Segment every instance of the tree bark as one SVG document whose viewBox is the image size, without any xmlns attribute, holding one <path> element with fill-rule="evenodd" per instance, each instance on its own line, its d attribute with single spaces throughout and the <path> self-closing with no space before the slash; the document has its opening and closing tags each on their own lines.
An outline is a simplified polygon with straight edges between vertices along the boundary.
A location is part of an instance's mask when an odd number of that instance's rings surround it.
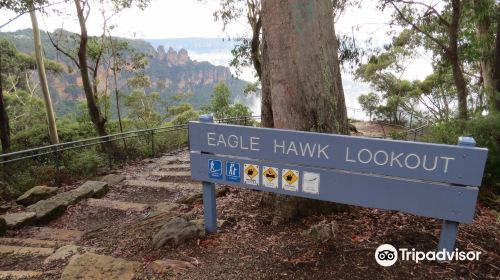
<svg viewBox="0 0 500 280">
<path fill-rule="evenodd" d="M 106 120 L 102 115 L 97 104 L 96 97 L 96 93 L 93 88 L 91 80 L 88 69 L 89 69 L 87 58 L 87 53 L 88 35 L 86 25 L 86 18 L 83 13 L 83 9 L 80 0 L 74 0 L 77 12 L 78 19 L 80 27 L 80 41 L 78 53 L 79 68 L 81 73 L 83 86 L 86 97 L 88 109 L 91 120 L 96 128 L 99 136 L 107 136 L 108 134 L 105 126 Z"/>
<path fill-rule="evenodd" d="M 494 67 L 493 82 L 495 91 L 491 98 L 493 99 L 489 103 L 494 107 L 497 112 L 500 112 L 500 2 L 497 5 L 497 23 L 496 38 L 494 54 Z"/>
<path fill-rule="evenodd" d="M 262 41 L 262 56 L 261 58 L 264 63 L 261 66 L 261 75 L 260 79 L 261 83 L 261 127 L 273 128 L 274 124 L 272 106 L 272 100 L 269 76 L 270 78 L 270 67 L 267 63 L 268 59 L 268 54 L 267 45 L 264 35 Z"/>
<path fill-rule="evenodd" d="M 328 0 L 263 0 L 262 5 L 262 24 L 266 47 L 263 63 L 268 70 L 263 72 L 263 80 L 268 84 L 272 105 L 272 114 L 274 127 L 294 130 L 349 134 L 347 114 L 341 80 L 340 67 L 338 57 L 338 48 L 335 34 L 332 3 Z M 313 208 L 325 209 L 325 203 L 287 196 L 278 196 L 275 201 L 275 214 L 273 220 L 273 224 L 285 222 Z"/>
<path fill-rule="evenodd" d="M 49 135 L 51 144 L 55 144 L 59 143 L 58 133 L 51 99 L 49 91 L 47 79 L 42 52 L 42 48 L 40 34 L 35 9 L 32 3 L 30 3 L 30 16 L 32 24 L 33 29 L 34 41 L 34 46 L 36 58 L 38 74 L 39 74 L 40 85 L 43 93 L 46 112 L 48 125 Z"/>
<path fill-rule="evenodd" d="M 459 58 L 458 51 L 458 36 L 459 30 L 462 4 L 460 0 L 451 0 L 452 8 L 452 19 L 449 25 L 449 47 L 445 51 L 451 63 L 454 83 L 457 90 L 458 102 L 459 117 L 461 125 L 462 131 L 465 127 L 465 122 L 468 118 L 468 114 L 467 99 L 469 93 Z"/>
<path fill-rule="evenodd" d="M 2 64 L 2 53 L 0 50 L 0 138 L 2 149 L 2 153 L 6 153 L 9 151 L 10 147 L 10 131 L 9 120 L 8 115 L 6 111 L 6 107 L 4 102 L 3 89 L 3 80 L 2 75 L 3 71 Z"/>
</svg>

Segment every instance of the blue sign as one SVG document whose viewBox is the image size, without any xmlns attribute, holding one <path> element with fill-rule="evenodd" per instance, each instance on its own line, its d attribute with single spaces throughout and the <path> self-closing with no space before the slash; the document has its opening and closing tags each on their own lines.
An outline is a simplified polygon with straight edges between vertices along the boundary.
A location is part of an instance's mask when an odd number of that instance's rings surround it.
<svg viewBox="0 0 500 280">
<path fill-rule="evenodd" d="M 239 182 L 241 181 L 240 176 L 240 163 L 230 161 L 226 161 L 226 177 L 227 181 L 234 182 Z"/>
<path fill-rule="evenodd" d="M 214 179 L 223 179 L 222 170 L 222 162 L 219 160 L 208 159 L 208 177 Z"/>
</svg>

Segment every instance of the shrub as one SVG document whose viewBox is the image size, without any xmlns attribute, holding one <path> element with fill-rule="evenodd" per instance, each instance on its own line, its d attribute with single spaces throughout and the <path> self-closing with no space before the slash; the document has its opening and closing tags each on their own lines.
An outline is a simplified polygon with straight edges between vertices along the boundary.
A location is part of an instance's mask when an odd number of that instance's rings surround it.
<svg viewBox="0 0 500 280">
<path fill-rule="evenodd" d="M 78 175 L 92 175 L 97 173 L 99 167 L 106 164 L 105 160 L 102 155 L 101 155 L 95 150 L 88 149 L 90 150 L 82 150 L 75 153 L 69 154 L 64 156 L 68 159 L 67 162 L 67 168 L 71 174 Z"/>
</svg>

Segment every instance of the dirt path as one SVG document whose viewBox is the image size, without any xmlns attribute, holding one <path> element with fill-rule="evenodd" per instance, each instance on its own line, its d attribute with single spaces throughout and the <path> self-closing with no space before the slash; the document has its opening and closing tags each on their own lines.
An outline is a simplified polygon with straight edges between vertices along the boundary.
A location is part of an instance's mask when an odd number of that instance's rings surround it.
<svg viewBox="0 0 500 280">
<path fill-rule="evenodd" d="M 0 238 L 0 279 L 73 279 L 74 275 L 85 273 L 94 275 L 93 279 L 326 279 L 452 279 L 456 278 L 497 279 L 500 275 L 500 218 L 498 212 L 479 206 L 474 224 L 459 226 L 458 248 L 462 250 L 479 250 L 483 254 L 478 262 L 459 262 L 447 263 L 398 261 L 393 267 L 383 268 L 376 263 L 373 256 L 378 245 L 385 243 L 420 250 L 435 250 L 439 235 L 440 221 L 408 215 L 396 212 L 352 207 L 346 212 L 305 218 L 284 226 L 271 226 L 272 214 L 269 209 L 260 207 L 260 192 L 232 188 L 217 200 L 218 217 L 227 221 L 217 234 L 176 246 L 168 244 L 158 250 L 153 247 L 150 241 L 167 217 L 152 215 L 160 203 L 177 201 L 181 198 L 194 197 L 190 202 L 180 206 L 178 212 L 202 219 L 202 203 L 197 197 L 201 190 L 200 183 L 190 181 L 188 152 L 184 150 L 177 153 L 132 164 L 116 172 L 125 176 L 125 180 L 111 187 L 105 197 L 85 199 L 69 207 L 63 215 L 43 227 L 27 227 L 8 232 L 7 236 Z M 335 233 L 330 240 L 322 242 L 304 234 L 312 225 L 331 222 L 337 225 Z"/>
</svg>

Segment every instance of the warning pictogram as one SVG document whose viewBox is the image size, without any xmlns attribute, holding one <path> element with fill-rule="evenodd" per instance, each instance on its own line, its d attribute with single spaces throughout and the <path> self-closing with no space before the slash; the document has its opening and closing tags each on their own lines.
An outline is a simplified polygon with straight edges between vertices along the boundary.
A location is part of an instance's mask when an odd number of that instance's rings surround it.
<svg viewBox="0 0 500 280">
<path fill-rule="evenodd" d="M 244 181 L 246 184 L 257 185 L 259 184 L 259 167 L 258 165 L 248 164 L 244 164 Z"/>
<path fill-rule="evenodd" d="M 282 169 L 282 185 L 284 190 L 293 191 L 298 191 L 299 173 L 297 170 L 286 169 Z"/>
<path fill-rule="evenodd" d="M 279 180 L 278 179 L 278 168 L 264 166 L 263 169 L 263 184 L 265 187 L 272 188 L 278 188 L 278 184 Z"/>
</svg>

